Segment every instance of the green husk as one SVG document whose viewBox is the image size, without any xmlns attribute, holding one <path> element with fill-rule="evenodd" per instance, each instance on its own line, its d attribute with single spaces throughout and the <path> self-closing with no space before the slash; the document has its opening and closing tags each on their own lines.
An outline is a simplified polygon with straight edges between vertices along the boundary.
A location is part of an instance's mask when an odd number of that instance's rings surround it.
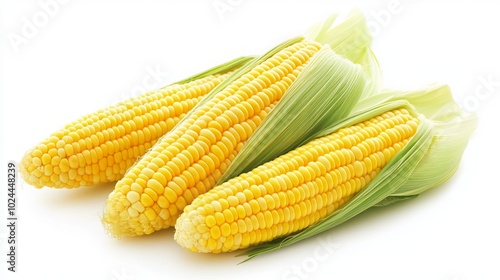
<svg viewBox="0 0 500 280">
<path fill-rule="evenodd" d="M 370 47 L 372 39 L 365 17 L 359 9 L 354 9 L 344 16 L 338 13 L 333 14 L 324 21 L 313 26 L 306 32 L 305 38 L 331 47 L 333 51 L 345 57 L 351 61 L 362 66 L 366 77 L 366 86 L 362 96 L 363 98 L 378 93 L 382 87 L 383 82 L 380 67 L 377 59 Z"/>
<path fill-rule="evenodd" d="M 409 179 L 407 183 L 391 195 L 393 197 L 388 200 L 398 201 L 394 199 L 397 197 L 415 196 L 428 189 L 436 186 L 448 180 L 455 172 L 458 167 L 463 153 L 467 145 L 469 138 L 477 126 L 477 119 L 476 115 L 465 112 L 461 108 L 454 100 L 449 86 L 440 84 L 433 84 L 424 88 L 413 91 L 402 91 L 386 90 L 377 95 L 359 102 L 353 110 L 353 115 L 358 111 L 366 110 L 371 104 L 387 102 L 404 99 L 411 103 L 420 114 L 433 121 L 435 128 L 435 133 L 433 137 L 433 144 L 429 150 L 427 155 Z"/>
<path fill-rule="evenodd" d="M 314 225 L 295 234 L 253 248 L 243 253 L 248 257 L 245 261 L 257 256 L 298 242 L 330 229 L 347 221 L 362 212 L 374 206 L 384 206 L 399 201 L 415 197 L 422 192 L 438 185 L 450 178 L 457 169 L 462 155 L 469 139 L 477 124 L 476 116 L 464 112 L 453 100 L 449 87 L 444 85 L 432 85 L 420 90 L 410 92 L 394 91 L 385 91 L 379 95 L 374 96 L 359 103 L 348 117 L 341 121 L 332 123 L 329 127 L 311 137 L 304 142 L 327 135 L 341 128 L 355 124 L 396 108 L 405 108 L 421 120 L 416 134 L 404 148 L 383 168 L 374 180 L 342 207 Z"/>
<path fill-rule="evenodd" d="M 434 125 L 434 130 L 433 143 L 426 155 L 404 185 L 396 191 L 391 194 L 392 197 L 398 197 L 415 196 L 448 180 L 457 170 L 463 153 L 468 143 L 470 137 L 477 127 L 477 116 L 463 111 L 459 105 L 453 101 L 451 91 L 448 86 L 433 85 L 428 88 L 433 94 L 425 94 L 425 92 L 419 92 L 407 95 L 415 101 L 421 101 L 417 105 L 425 116 L 433 121 Z M 396 92 L 386 92 L 383 94 L 394 95 L 398 96 Z M 444 105 L 436 107 L 437 102 Z M 429 110 L 429 108 L 435 108 L 434 110 Z"/>
<path fill-rule="evenodd" d="M 176 82 L 172 84 L 181 84 L 188 83 L 195 80 L 211 75 L 224 73 L 240 67 L 251 60 L 255 58 L 256 57 L 248 56 L 242 56 L 214 67 L 197 74 Z"/>
</svg>

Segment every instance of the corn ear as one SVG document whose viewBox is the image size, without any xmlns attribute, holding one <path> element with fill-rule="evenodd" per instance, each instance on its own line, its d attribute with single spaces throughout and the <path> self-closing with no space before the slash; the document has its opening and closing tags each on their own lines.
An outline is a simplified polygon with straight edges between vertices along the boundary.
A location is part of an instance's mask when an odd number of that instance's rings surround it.
<svg viewBox="0 0 500 280">
<path fill-rule="evenodd" d="M 170 130 L 212 89 L 228 77 L 232 71 L 249 61 L 252 57 L 241 57 L 215 67 L 176 83 L 126 100 L 82 117 L 77 120 L 66 125 L 61 129 L 53 133 L 24 155 L 19 166 L 20 174 L 27 183 L 36 187 L 72 188 L 116 181 L 121 178 L 130 167 L 161 137 Z"/>
<path fill-rule="evenodd" d="M 311 140 L 328 134 L 395 108 L 405 108 L 415 116 L 419 118 L 419 124 L 417 132 L 406 146 L 391 160 L 369 184 L 339 209 L 317 223 L 295 234 L 263 244 L 247 251 L 243 254 L 248 256 L 247 260 L 259 255 L 285 247 L 328 230 L 352 218 L 373 206 L 382 206 L 403 200 L 415 197 L 422 192 L 440 184 L 449 178 L 456 170 L 468 141 L 477 125 L 477 119 L 475 115 L 464 112 L 453 100 L 448 86 L 442 85 L 433 85 L 421 90 L 410 92 L 403 92 L 387 91 L 383 94 L 374 96 L 359 103 L 350 116 L 340 122 L 332 123 L 332 126 L 317 134 L 311 136 Z"/>
</svg>

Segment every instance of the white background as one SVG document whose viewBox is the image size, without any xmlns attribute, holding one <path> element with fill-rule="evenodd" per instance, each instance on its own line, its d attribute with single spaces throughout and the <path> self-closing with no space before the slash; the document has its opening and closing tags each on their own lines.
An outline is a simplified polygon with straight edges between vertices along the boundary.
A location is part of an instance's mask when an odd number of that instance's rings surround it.
<svg viewBox="0 0 500 280">
<path fill-rule="evenodd" d="M 0 175 L 4 183 L 8 160 L 19 161 L 25 151 L 62 126 L 80 116 L 114 103 L 138 90 L 153 69 L 165 72 L 157 77 L 156 86 L 164 85 L 238 56 L 260 54 L 286 39 L 301 34 L 309 26 L 333 12 L 356 6 L 365 12 L 375 36 L 373 46 L 381 64 L 387 87 L 409 89 L 435 82 L 449 83 L 457 101 L 479 115 L 479 126 L 471 140 L 457 174 L 447 183 L 422 195 L 416 199 L 386 208 L 371 210 L 341 226 L 322 235 L 240 265 L 236 254 L 211 255 L 193 254 L 181 248 L 174 242 L 172 229 L 136 239 L 116 240 L 105 234 L 99 218 L 112 185 L 70 190 L 38 189 L 20 182 L 17 189 L 18 207 L 18 273 L 6 271 L 6 182 L 1 192 L 0 265 L 2 279 L 101 279 L 112 280 L 151 279 L 316 279 L 422 279 L 432 280 L 500 279 L 500 218 L 499 147 L 498 122 L 500 118 L 500 55 L 498 2 L 472 1 L 354 1 L 347 5 L 329 1 L 247 1 L 243 0 L 165 1 L 92 1 L 70 0 L 59 6 L 43 27 L 42 4 L 50 0 L 34 1 L 1 1 L 1 13 L 1 154 Z M 26 20 L 39 25 L 20 45 L 12 44 L 11 38 L 22 35 Z M 213 4 L 230 5 L 230 11 L 218 11 Z M 487 90 L 481 80 L 491 80 L 495 85 Z M 332 250 L 326 251 L 321 242 L 328 244 Z"/>
</svg>

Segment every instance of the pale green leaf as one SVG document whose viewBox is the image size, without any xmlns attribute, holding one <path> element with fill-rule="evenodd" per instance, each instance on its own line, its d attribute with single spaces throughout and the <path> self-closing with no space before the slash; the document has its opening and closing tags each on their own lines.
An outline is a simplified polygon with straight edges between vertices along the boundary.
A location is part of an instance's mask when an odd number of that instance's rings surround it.
<svg viewBox="0 0 500 280">
<path fill-rule="evenodd" d="M 383 85 L 382 75 L 378 61 L 371 48 L 372 38 L 365 17 L 359 9 L 354 9 L 346 14 L 340 14 L 336 13 L 332 15 L 324 21 L 313 26 L 309 29 L 305 36 L 306 39 L 315 41 L 321 44 L 330 46 L 336 53 L 345 57 L 353 62 L 362 66 L 366 76 L 367 83 L 363 95 L 365 97 L 378 93 Z"/>
<path fill-rule="evenodd" d="M 224 63 L 211 68 L 202 72 L 181 80 L 174 83 L 172 84 L 181 84 L 188 83 L 195 80 L 211 75 L 220 74 L 233 70 L 234 70 L 240 67 L 251 60 L 255 58 L 256 57 L 248 56 L 243 56 Z"/>
</svg>

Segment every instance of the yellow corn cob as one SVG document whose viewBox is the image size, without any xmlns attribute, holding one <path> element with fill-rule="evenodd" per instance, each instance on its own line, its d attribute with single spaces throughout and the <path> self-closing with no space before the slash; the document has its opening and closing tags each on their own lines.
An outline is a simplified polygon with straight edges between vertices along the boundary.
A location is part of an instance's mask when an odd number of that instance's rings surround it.
<svg viewBox="0 0 500 280">
<path fill-rule="evenodd" d="M 192 251 L 217 253 L 237 250 L 285 236 L 310 226 L 335 211 L 369 183 L 378 173 L 408 142 L 417 130 L 419 120 L 404 109 L 387 112 L 374 118 L 315 140 L 253 170 L 218 186 L 195 199 L 192 204 L 186 207 L 176 224 L 175 240 L 182 246 Z"/>
<path fill-rule="evenodd" d="M 162 136 L 169 131 L 209 92 L 231 74 L 227 73 L 211 75 L 185 84 L 176 84 L 132 98 L 118 104 L 85 116 L 67 125 L 62 129 L 56 132 L 25 154 L 20 164 L 20 174 L 27 183 L 39 188 L 46 186 L 71 188 L 81 186 L 86 186 L 115 181 L 123 177 L 125 173 L 134 163 L 140 157 Z"/>
<path fill-rule="evenodd" d="M 297 77 L 311 57 L 320 50 L 321 45 L 313 42 L 301 41 L 283 49 L 230 84 L 181 122 L 178 127 L 163 138 L 116 184 L 115 189 L 109 196 L 103 220 L 110 233 L 116 236 L 133 236 L 147 234 L 173 225 L 185 206 L 192 202 L 195 197 L 213 188 L 236 154 L 266 116 L 270 110 L 280 99 Z"/>
</svg>

